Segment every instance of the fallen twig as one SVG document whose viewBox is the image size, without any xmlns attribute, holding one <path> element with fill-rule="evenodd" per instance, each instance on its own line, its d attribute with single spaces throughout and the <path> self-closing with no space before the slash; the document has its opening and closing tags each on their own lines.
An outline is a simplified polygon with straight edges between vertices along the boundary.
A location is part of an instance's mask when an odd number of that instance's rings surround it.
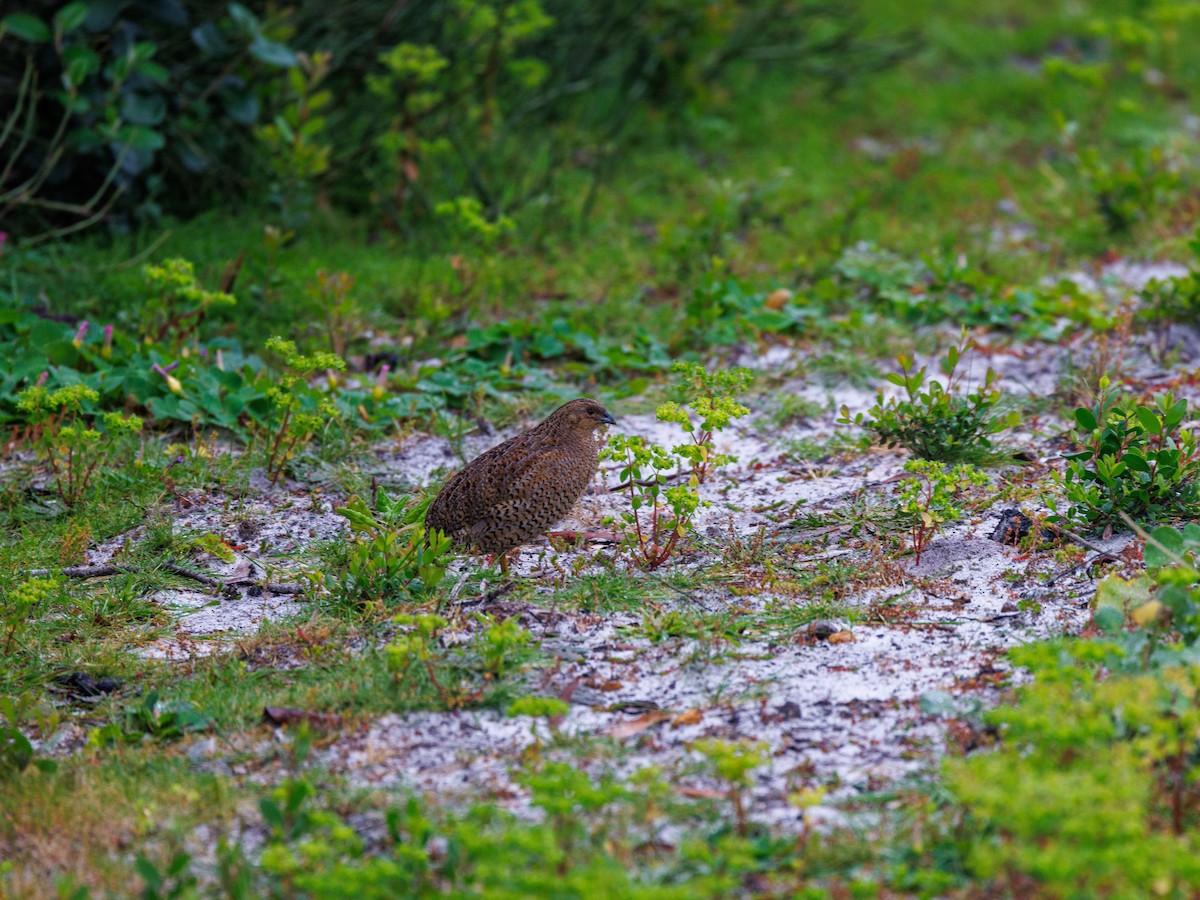
<svg viewBox="0 0 1200 900">
<path fill-rule="evenodd" d="M 1057 525 L 1047 523 L 1042 526 L 1051 533 L 1067 539 L 1085 548 L 1102 555 L 1107 556 L 1113 555 L 1110 551 L 1084 538 L 1080 535 L 1072 531 Z"/>
<path fill-rule="evenodd" d="M 47 569 L 34 569 L 27 572 L 27 577 L 44 577 L 57 574 L 65 577 L 85 579 L 89 578 L 110 576 L 115 574 L 132 573 L 138 571 L 129 567 L 106 565 L 99 566 L 83 566 L 67 567 L 59 570 Z"/>
<path fill-rule="evenodd" d="M 460 601 L 452 601 L 457 607 L 461 608 L 489 603 L 498 599 L 511 591 L 516 587 L 515 583 L 511 581 L 507 581 L 485 593 Z"/>
<path fill-rule="evenodd" d="M 30 570 L 26 573 L 27 577 L 43 577 L 58 575 L 69 578 L 85 579 L 106 577 L 118 574 L 138 574 L 146 570 L 128 566 L 105 565 L 67 567 L 60 569 L 38 569 Z M 169 563 L 162 567 L 174 574 L 197 582 L 213 589 L 223 589 L 231 586 L 218 579 L 173 563 Z M 263 590 L 277 594 L 292 595 L 304 593 L 305 587 L 299 584 L 266 582 L 258 586 Z"/>
<path fill-rule="evenodd" d="M 1089 569 L 1096 564 L 1102 561 L 1109 561 L 1114 562 L 1118 561 L 1117 557 L 1110 552 L 1104 551 L 1099 551 L 1098 555 L 1089 560 L 1085 560 L 1067 567 L 1052 576 L 1044 583 L 1044 587 L 1052 586 L 1058 580 L 1080 569 Z"/>
<path fill-rule="evenodd" d="M 181 577 L 187 578 L 198 582 L 208 587 L 216 589 L 225 587 L 225 584 L 219 580 L 195 571 L 186 568 L 174 563 L 167 563 L 164 567 L 166 570 Z"/>
<path fill-rule="evenodd" d="M 261 585 L 263 590 L 271 593 L 295 595 L 304 593 L 305 587 L 299 584 L 285 583 L 272 583 L 268 582 Z"/>
</svg>

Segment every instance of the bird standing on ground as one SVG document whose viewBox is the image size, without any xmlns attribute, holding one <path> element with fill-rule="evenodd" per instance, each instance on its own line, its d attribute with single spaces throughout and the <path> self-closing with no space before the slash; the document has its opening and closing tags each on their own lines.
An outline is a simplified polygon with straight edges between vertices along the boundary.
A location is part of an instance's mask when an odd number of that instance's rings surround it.
<svg viewBox="0 0 1200 900">
<path fill-rule="evenodd" d="M 562 405 L 538 425 L 481 454 L 451 477 L 444 485 L 426 512 L 425 526 L 443 531 L 459 549 L 500 555 L 502 571 L 507 572 L 507 552 L 545 532 L 565 516 L 582 495 L 598 468 L 598 452 L 603 440 L 595 431 L 616 421 L 600 403 L 589 399 L 577 399 Z"/>
</svg>

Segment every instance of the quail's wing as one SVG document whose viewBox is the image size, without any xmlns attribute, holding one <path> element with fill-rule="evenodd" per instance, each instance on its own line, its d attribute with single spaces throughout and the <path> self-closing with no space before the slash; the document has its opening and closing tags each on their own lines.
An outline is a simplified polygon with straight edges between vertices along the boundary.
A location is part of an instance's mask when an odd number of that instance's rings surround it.
<svg viewBox="0 0 1200 900">
<path fill-rule="evenodd" d="M 530 435 L 521 435 L 485 452 L 462 468 L 447 481 L 431 506 L 428 521 L 449 535 L 473 525 L 491 509 L 512 499 L 518 482 L 524 482 L 531 471 L 542 469 L 537 459 L 548 451 L 546 445 L 538 440 L 529 440 Z"/>
<path fill-rule="evenodd" d="M 530 511 L 555 506 L 565 487 L 579 467 L 574 454 L 562 449 L 543 449 L 538 452 L 521 454 L 516 457 L 508 456 L 503 467 L 498 467 L 486 490 L 487 503 L 481 508 L 480 527 L 486 527 L 482 519 L 504 519 L 523 510 Z"/>
</svg>

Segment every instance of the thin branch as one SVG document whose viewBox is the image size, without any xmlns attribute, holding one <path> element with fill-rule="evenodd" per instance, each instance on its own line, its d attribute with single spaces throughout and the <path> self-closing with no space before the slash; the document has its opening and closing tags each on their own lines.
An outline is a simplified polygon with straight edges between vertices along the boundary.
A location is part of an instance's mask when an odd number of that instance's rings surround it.
<svg viewBox="0 0 1200 900">
<path fill-rule="evenodd" d="M 59 569 L 38 569 L 30 570 L 26 573 L 28 577 L 44 577 L 54 575 L 60 575 L 64 577 L 86 579 L 109 576 L 119 574 L 135 573 L 139 570 L 127 566 L 99 565 L 97 566 L 78 566 Z"/>
<path fill-rule="evenodd" d="M 306 589 L 303 585 L 290 583 L 272 583 L 268 582 L 260 586 L 265 591 L 276 594 L 293 595 L 304 593 Z"/>
<path fill-rule="evenodd" d="M 208 587 L 216 589 L 225 587 L 225 584 L 219 580 L 195 571 L 186 568 L 173 563 L 168 563 L 163 567 L 168 571 L 181 577 L 194 580 Z"/>
<path fill-rule="evenodd" d="M 26 573 L 26 577 L 44 577 L 56 575 L 69 578 L 86 579 L 106 577 L 121 574 L 140 574 L 154 570 L 122 565 L 69 566 L 61 569 L 38 569 L 30 570 Z M 216 589 L 229 586 L 220 580 L 169 562 L 163 568 L 176 575 L 196 581 L 208 587 Z M 260 585 L 261 589 L 270 593 L 285 595 L 297 595 L 305 592 L 305 586 L 299 584 L 266 582 Z"/>
<path fill-rule="evenodd" d="M 35 69 L 32 58 L 27 55 L 25 72 L 18 88 L 16 105 L 4 124 L 3 131 L 0 131 L 0 148 L 6 143 L 21 114 L 24 105 L 30 94 L 30 85 L 34 77 Z"/>
</svg>

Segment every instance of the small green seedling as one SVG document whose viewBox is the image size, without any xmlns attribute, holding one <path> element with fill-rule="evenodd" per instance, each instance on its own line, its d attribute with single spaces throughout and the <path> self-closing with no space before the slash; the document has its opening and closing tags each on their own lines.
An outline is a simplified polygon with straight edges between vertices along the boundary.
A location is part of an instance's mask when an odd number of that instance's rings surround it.
<svg viewBox="0 0 1200 900">
<path fill-rule="evenodd" d="M 921 459 L 950 463 L 984 463 L 995 459 L 1000 454 L 990 437 L 1016 425 L 1019 416 L 1016 411 L 1001 415 L 996 409 L 1001 397 L 996 373 L 989 366 L 982 385 L 967 393 L 963 392 L 963 374 L 959 368 L 963 355 L 975 345 L 964 331 L 959 343 L 948 350 L 940 365 L 944 381 L 926 380 L 926 367 L 917 368 L 912 358 L 905 355 L 898 357 L 900 373 L 885 376 L 887 380 L 903 389 L 904 397 L 885 397 L 883 390 L 878 392 L 876 405 L 866 413 L 851 414 L 844 405 L 837 423 L 858 425 L 873 433 L 880 444 L 886 447 L 902 447 Z"/>
<path fill-rule="evenodd" d="M 909 460 L 903 468 L 915 476 L 901 481 L 897 491 L 897 500 L 901 514 L 909 523 L 911 545 L 917 565 L 929 543 L 946 525 L 961 518 L 963 510 L 959 496 L 969 487 L 988 485 L 988 477 L 973 467 L 965 464 L 951 468 L 942 463 L 923 460 Z"/>
</svg>

